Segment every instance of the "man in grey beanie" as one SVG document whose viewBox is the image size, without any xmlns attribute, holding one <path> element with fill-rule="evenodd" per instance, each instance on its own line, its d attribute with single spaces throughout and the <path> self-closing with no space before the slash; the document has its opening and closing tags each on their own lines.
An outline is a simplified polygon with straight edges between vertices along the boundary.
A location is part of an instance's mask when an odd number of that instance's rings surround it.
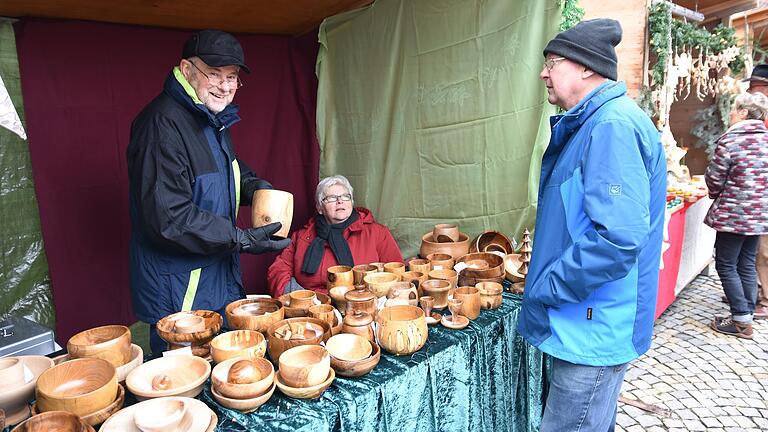
<svg viewBox="0 0 768 432">
<path fill-rule="evenodd" d="M 622 30 L 617 20 L 596 19 L 582 22 L 556 36 L 544 49 L 545 62 L 539 77 L 545 82 L 549 102 L 567 111 L 551 118 L 551 140 L 542 160 L 534 245 L 519 322 L 519 331 L 531 344 L 553 357 L 552 375 L 540 431 L 613 431 L 619 391 L 629 362 L 650 348 L 655 311 L 666 196 L 666 160 L 659 134 L 650 120 L 626 94 L 626 84 L 617 81 L 617 59 L 615 47 L 621 40 Z"/>
</svg>

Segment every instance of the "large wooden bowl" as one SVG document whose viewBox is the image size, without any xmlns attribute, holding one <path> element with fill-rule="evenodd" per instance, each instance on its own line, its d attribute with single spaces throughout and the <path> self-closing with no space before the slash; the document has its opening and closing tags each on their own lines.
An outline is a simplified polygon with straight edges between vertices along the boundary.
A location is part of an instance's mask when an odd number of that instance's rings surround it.
<svg viewBox="0 0 768 432">
<path fill-rule="evenodd" d="M 505 278 L 512 282 L 520 282 L 524 281 L 524 276 L 518 272 L 522 264 L 521 258 L 521 254 L 507 254 L 504 259 Z"/>
<path fill-rule="evenodd" d="M 128 327 L 120 325 L 108 325 L 85 330 L 71 337 L 67 343 L 67 350 L 71 358 L 100 358 L 109 362 L 116 368 L 128 363 L 131 359 L 131 333 Z"/>
<path fill-rule="evenodd" d="M 45 371 L 55 365 L 54 361 L 48 357 L 42 356 L 20 356 L 16 358 L 21 360 L 25 368 L 31 374 L 25 374 L 25 383 L 9 390 L 0 392 L 0 409 L 5 411 L 5 418 L 7 426 L 19 423 L 29 416 L 29 411 L 27 403 L 34 398 L 35 389 L 38 378 Z"/>
<path fill-rule="evenodd" d="M 289 192 L 271 189 L 259 189 L 254 192 L 251 205 L 252 211 L 251 215 L 253 227 L 260 227 L 271 223 L 278 222 L 282 223 L 282 228 L 273 235 L 276 237 L 287 238 L 292 223 L 294 196 Z"/>
<path fill-rule="evenodd" d="M 501 282 L 504 276 L 504 258 L 493 253 L 480 252 L 476 253 L 471 253 L 458 258 L 457 263 L 479 262 L 482 261 L 486 262 L 489 266 L 481 268 L 474 268 L 468 267 L 461 271 L 459 277 L 458 284 L 462 286 L 473 286 L 480 282 L 488 281 Z"/>
<path fill-rule="evenodd" d="M 495 252 L 500 253 L 503 255 L 509 254 L 514 252 L 514 249 L 510 240 L 506 235 L 498 231 L 485 231 L 476 237 L 472 242 L 470 246 L 470 253 L 483 252 Z"/>
<path fill-rule="evenodd" d="M 186 408 L 186 414 L 192 414 L 191 425 L 181 430 L 186 432 L 197 431 L 213 432 L 218 422 L 218 418 L 214 412 L 204 403 L 195 399 L 184 397 L 172 397 L 170 398 L 163 398 L 171 401 L 178 400 L 183 401 Z M 141 432 L 135 422 L 135 417 L 138 412 L 149 411 L 156 402 L 153 400 L 149 400 L 132 405 L 121 410 L 111 417 L 103 424 L 99 430 L 101 432 Z"/>
<path fill-rule="evenodd" d="M 267 333 L 269 357 L 274 364 L 279 364 L 279 359 L 283 352 L 294 347 L 304 345 L 317 345 L 331 337 L 331 326 L 326 322 L 315 318 L 307 317 L 298 317 L 296 318 L 291 318 L 275 323 L 269 327 Z M 298 333 L 302 328 L 307 328 L 309 327 L 322 330 L 322 333 L 299 339 L 293 338 L 289 339 L 276 335 L 277 330 L 288 328 L 294 334 Z"/>
<path fill-rule="evenodd" d="M 261 299 L 243 299 L 235 301 L 227 305 L 225 309 L 228 324 L 232 329 L 249 330 L 253 330 L 265 334 L 268 327 L 272 324 L 285 318 L 285 310 L 282 303 L 278 300 L 274 299 L 259 298 Z"/>
<path fill-rule="evenodd" d="M 164 340 L 171 344 L 180 344 L 191 343 L 194 345 L 201 345 L 210 341 L 219 331 L 223 322 L 221 315 L 216 312 L 208 310 L 196 310 L 175 313 L 165 317 L 158 321 L 156 326 L 158 335 Z M 188 333 L 179 333 L 174 330 L 176 321 L 190 315 L 201 316 L 204 320 L 205 328 L 203 331 Z"/>
<path fill-rule="evenodd" d="M 111 404 L 104 408 L 88 415 L 84 416 L 80 416 L 80 418 L 84 423 L 95 427 L 96 426 L 102 424 L 105 420 L 118 411 L 123 407 L 125 396 L 125 389 L 122 385 L 118 383 L 118 392 L 115 399 Z M 32 405 L 32 415 L 37 415 L 41 413 L 38 408 L 36 403 Z"/>
<path fill-rule="evenodd" d="M 83 358 L 68 361 L 55 366 L 47 370 L 39 377 L 36 388 L 37 406 L 41 412 L 52 411 L 67 411 L 82 417 L 103 409 L 115 401 L 118 390 L 117 376 L 115 367 L 107 361 L 99 358 Z"/>
<path fill-rule="evenodd" d="M 310 387 L 304 387 L 298 388 L 287 385 L 282 378 L 279 370 L 275 376 L 275 383 L 282 393 L 289 397 L 300 399 L 317 399 L 329 388 L 335 378 L 335 372 L 333 369 L 329 369 L 330 373 L 325 381 L 318 385 Z"/>
<path fill-rule="evenodd" d="M 439 309 L 445 308 L 448 303 L 448 294 L 452 288 L 452 284 L 449 280 L 435 279 L 431 279 L 421 283 L 420 287 L 424 296 L 429 296 L 433 297 L 435 301 L 434 308 Z"/>
<path fill-rule="evenodd" d="M 221 405 L 228 408 L 240 411 L 244 413 L 249 413 L 257 410 L 262 405 L 268 401 L 272 396 L 277 385 L 272 381 L 267 391 L 257 397 L 244 399 L 229 398 L 219 393 L 216 388 L 212 387 L 211 392 L 214 399 Z"/>
<path fill-rule="evenodd" d="M 264 395 L 269 389 L 273 385 L 275 372 L 272 363 L 263 358 L 250 359 L 250 370 L 239 369 L 237 379 L 231 379 L 230 374 L 233 372 L 232 367 L 237 363 L 238 369 L 241 365 L 237 362 L 244 360 L 239 358 L 231 358 L 215 366 L 211 374 L 212 388 L 218 392 L 222 396 L 235 399 L 252 399 Z"/>
<path fill-rule="evenodd" d="M 166 396 L 195 397 L 200 393 L 211 372 L 211 367 L 208 361 L 200 357 L 188 356 L 173 356 L 155 359 L 143 364 L 132 371 L 126 378 L 126 384 L 129 390 L 140 400 Z"/>
<path fill-rule="evenodd" d="M 94 432 L 93 427 L 85 423 L 76 415 L 66 411 L 49 411 L 33 416 L 13 429 L 12 432 Z"/>
<path fill-rule="evenodd" d="M 231 358 L 239 357 L 253 359 L 251 358 L 263 357 L 266 353 L 267 341 L 263 334 L 254 330 L 236 330 L 223 333 L 214 338 L 210 344 L 211 355 L 214 362 L 219 363 Z"/>
<path fill-rule="evenodd" d="M 369 291 L 370 291 L 378 298 L 384 297 L 388 294 L 391 287 L 396 283 L 400 281 L 400 276 L 398 274 L 387 272 L 378 272 L 376 273 L 367 274 L 364 278 L 364 282 Z"/>
<path fill-rule="evenodd" d="M 370 341 L 366 339 L 366 341 L 371 345 L 371 354 L 366 358 L 356 361 L 346 361 L 335 358 L 331 353 L 331 366 L 339 376 L 350 377 L 358 377 L 366 374 L 375 368 L 379 361 L 381 356 L 381 352 L 379 346 L 374 341 Z"/>
<path fill-rule="evenodd" d="M 458 242 L 453 242 L 441 243 L 434 240 L 432 230 L 422 236 L 422 241 L 419 254 L 422 258 L 427 258 L 428 255 L 435 253 L 444 253 L 450 255 L 455 259 L 468 253 L 469 251 L 469 239 L 466 233 L 460 233 Z"/>
<path fill-rule="evenodd" d="M 285 318 L 305 317 L 308 315 L 308 311 L 309 307 L 304 308 L 294 307 L 290 305 L 290 294 L 284 294 L 277 299 L 283 304 L 285 311 Z M 326 294 L 316 292 L 316 297 L 320 304 L 331 304 L 331 298 Z"/>
<path fill-rule="evenodd" d="M 377 324 L 376 335 L 379 345 L 385 350 L 395 355 L 404 355 L 411 354 L 419 350 L 426 342 L 428 335 L 428 330 L 423 309 L 408 305 L 399 305 L 384 308 L 380 311 L 376 319 Z"/>
</svg>

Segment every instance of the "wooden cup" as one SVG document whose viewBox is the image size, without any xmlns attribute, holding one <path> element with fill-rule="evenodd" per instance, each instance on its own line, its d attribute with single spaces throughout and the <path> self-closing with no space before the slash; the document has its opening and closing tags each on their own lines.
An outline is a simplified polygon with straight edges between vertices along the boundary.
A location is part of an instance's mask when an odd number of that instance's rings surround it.
<svg viewBox="0 0 768 432">
<path fill-rule="evenodd" d="M 405 271 L 405 264 L 404 264 L 400 262 L 389 262 L 385 264 L 384 265 L 384 271 L 387 272 L 399 275 L 402 275 Z"/>
<path fill-rule="evenodd" d="M 363 279 L 367 274 L 379 272 L 379 270 L 377 266 L 370 264 L 363 264 L 352 267 L 354 281 L 353 286 L 365 285 Z"/>
<path fill-rule="evenodd" d="M 427 275 L 431 269 L 430 261 L 426 259 L 420 259 L 416 258 L 409 261 L 408 264 L 409 271 L 414 272 L 419 272 Z"/>
<path fill-rule="evenodd" d="M 327 276 L 326 287 L 329 289 L 338 286 L 349 286 L 353 285 L 354 281 L 353 268 L 349 266 L 339 265 L 327 268 Z"/>
<path fill-rule="evenodd" d="M 289 232 L 293 215 L 293 195 L 288 192 L 271 189 L 261 189 L 255 191 L 252 200 L 252 223 L 253 227 L 260 227 L 275 222 L 281 222 L 282 226 L 280 230 L 273 235 L 276 237 L 286 238 Z"/>
<path fill-rule="evenodd" d="M 309 308 L 309 314 L 311 317 L 319 319 L 328 323 L 332 328 L 335 323 L 335 318 L 334 307 L 325 303 L 320 305 L 314 305 Z"/>
<path fill-rule="evenodd" d="M 472 320 L 476 319 L 480 314 L 481 307 L 480 290 L 475 287 L 465 287 L 457 287 L 453 295 L 455 299 L 462 300 L 462 310 L 461 314 Z"/>
<path fill-rule="evenodd" d="M 454 264 L 454 260 L 451 255 L 442 253 L 435 253 L 427 256 L 427 258 L 430 262 L 431 270 L 453 269 Z"/>
<path fill-rule="evenodd" d="M 305 290 L 301 290 L 295 291 L 289 294 L 290 301 L 289 306 L 293 308 L 308 309 L 315 304 L 315 301 L 317 297 L 315 291 Z"/>
</svg>

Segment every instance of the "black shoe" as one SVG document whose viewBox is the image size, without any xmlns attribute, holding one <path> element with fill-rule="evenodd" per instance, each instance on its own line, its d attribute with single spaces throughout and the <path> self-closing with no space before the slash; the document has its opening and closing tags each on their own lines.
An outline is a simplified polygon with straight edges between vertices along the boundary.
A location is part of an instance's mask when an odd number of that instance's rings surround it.
<svg viewBox="0 0 768 432">
<path fill-rule="evenodd" d="M 717 319 L 713 320 L 710 326 L 712 329 L 720 333 L 746 339 L 753 339 L 753 331 L 752 324 L 744 324 L 738 323 L 729 318 L 718 321 Z"/>
</svg>

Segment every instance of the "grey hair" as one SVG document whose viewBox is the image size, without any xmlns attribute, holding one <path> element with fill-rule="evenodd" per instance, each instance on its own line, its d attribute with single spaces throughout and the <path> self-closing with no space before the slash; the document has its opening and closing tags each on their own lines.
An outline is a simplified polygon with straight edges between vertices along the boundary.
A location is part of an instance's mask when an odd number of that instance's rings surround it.
<svg viewBox="0 0 768 432">
<path fill-rule="evenodd" d="M 747 110 L 747 119 L 764 120 L 768 114 L 768 97 L 767 97 L 761 93 L 741 93 L 734 99 L 733 109 L 740 110 L 738 109 L 743 109 Z"/>
<path fill-rule="evenodd" d="M 322 208 L 322 199 L 325 198 L 327 189 L 335 185 L 339 185 L 343 187 L 347 190 L 349 194 L 353 196 L 353 188 L 347 178 L 342 175 L 334 175 L 322 179 L 318 184 L 316 191 L 316 205 L 318 209 Z"/>
</svg>

